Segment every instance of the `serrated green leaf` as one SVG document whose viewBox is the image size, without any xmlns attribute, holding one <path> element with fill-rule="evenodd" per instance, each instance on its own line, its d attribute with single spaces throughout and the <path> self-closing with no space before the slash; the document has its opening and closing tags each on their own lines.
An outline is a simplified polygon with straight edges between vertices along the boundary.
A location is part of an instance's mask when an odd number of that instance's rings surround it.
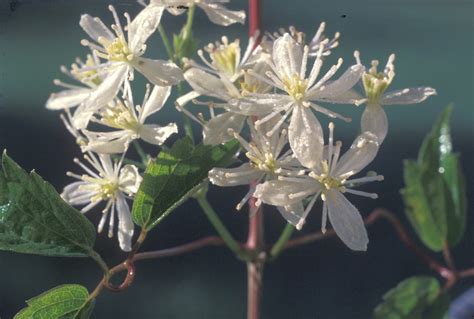
<svg viewBox="0 0 474 319">
<path fill-rule="evenodd" d="M 426 310 L 436 299 L 439 293 L 440 289 L 439 283 L 435 278 L 419 276 L 420 277 L 412 277 L 402 281 L 394 288 L 388 291 L 383 297 L 383 302 L 377 306 L 374 312 L 374 319 L 424 319 L 423 315 Z"/>
<path fill-rule="evenodd" d="M 448 106 L 443 112 L 422 144 L 418 157 L 418 163 L 428 171 L 441 175 L 445 182 L 446 186 L 438 191 L 438 196 L 444 196 L 447 200 L 446 214 L 447 230 L 447 241 L 450 246 L 455 246 L 462 238 L 464 234 L 466 222 L 466 193 L 462 170 L 459 162 L 458 155 L 452 153 L 452 146 L 449 121 L 453 106 Z"/>
<path fill-rule="evenodd" d="M 222 167 L 228 165 L 239 148 L 238 142 L 234 140 L 223 145 L 215 146 L 199 145 L 194 147 L 190 139 L 185 138 L 176 142 L 169 151 L 162 150 L 155 161 L 151 162 L 146 169 L 143 180 L 134 202 L 132 212 L 134 222 L 144 228 L 149 230 L 155 226 L 160 222 L 171 212 L 189 197 L 196 189 L 207 177 L 209 170 L 215 167 Z"/>
<path fill-rule="evenodd" d="M 50 184 L 46 182 L 37 174 L 33 172 L 28 174 L 4 153 L 0 168 L 0 189 L 2 193 L 0 198 L 4 203 L 0 203 L 0 250 L 5 250 L 17 252 L 53 256 L 76 257 L 86 257 L 92 250 L 96 236 L 94 226 L 82 214 L 62 200 L 60 196 Z"/>
<path fill-rule="evenodd" d="M 71 318 L 86 319 L 90 317 L 88 316 L 77 317 L 80 311 L 87 307 L 88 315 L 90 315 L 90 305 L 94 303 L 88 301 L 89 294 L 86 288 L 80 285 L 76 285 L 64 285 L 56 287 L 41 294 L 27 301 L 26 302 L 28 306 L 20 311 L 14 318 L 17 319 L 67 319 Z"/>
<path fill-rule="evenodd" d="M 428 247 L 434 251 L 438 251 L 442 250 L 444 242 L 446 241 L 447 233 L 446 210 L 445 183 L 442 177 L 435 172 L 434 174 L 421 167 L 414 161 L 408 160 L 404 162 L 404 175 L 405 187 L 402 191 L 402 195 L 405 206 L 405 212 L 412 226 L 415 230 L 422 242 Z"/>
</svg>

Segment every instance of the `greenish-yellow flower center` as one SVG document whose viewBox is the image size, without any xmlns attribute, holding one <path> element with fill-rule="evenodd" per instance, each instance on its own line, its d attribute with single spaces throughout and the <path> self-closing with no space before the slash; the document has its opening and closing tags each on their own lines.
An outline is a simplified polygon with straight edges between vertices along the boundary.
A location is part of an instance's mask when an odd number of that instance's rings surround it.
<svg viewBox="0 0 474 319">
<path fill-rule="evenodd" d="M 258 157 L 253 155 L 249 153 L 246 153 L 246 155 L 249 159 L 250 160 L 250 164 L 259 170 L 262 171 L 268 172 L 273 174 L 277 168 L 277 163 L 274 157 L 271 153 L 264 153 L 262 157 Z"/>
<path fill-rule="evenodd" d="M 337 178 L 334 177 L 330 175 L 330 169 L 327 161 L 325 159 L 322 163 L 322 167 L 323 171 L 320 175 L 315 174 L 311 174 L 311 176 L 317 180 L 321 185 L 323 188 L 323 192 L 327 190 L 334 189 L 342 190 L 340 189 L 343 188 L 343 184 L 344 180 Z"/>
<path fill-rule="evenodd" d="M 374 60 L 376 61 L 372 61 L 372 67 L 370 68 L 368 73 L 366 73 L 362 76 L 362 80 L 363 84 L 369 104 L 372 103 L 378 103 L 383 94 L 393 80 L 395 74 L 391 68 L 387 74 L 381 72 L 377 72 L 378 61 Z"/>
<path fill-rule="evenodd" d="M 113 107 L 108 108 L 104 111 L 102 115 L 101 122 L 111 127 L 119 129 L 126 130 L 137 131 L 139 125 L 138 121 L 136 117 L 131 110 L 121 103 L 119 103 Z"/>
<path fill-rule="evenodd" d="M 116 38 L 112 41 L 102 38 L 99 39 L 100 44 L 103 46 L 107 53 L 108 54 L 104 54 L 98 53 L 101 57 L 110 60 L 108 61 L 123 62 L 129 62 L 133 60 L 134 56 L 130 50 L 128 45 L 124 37 L 122 36 Z"/>
<path fill-rule="evenodd" d="M 237 41 L 231 42 L 233 43 L 223 45 L 215 49 L 211 52 L 209 54 L 213 62 L 213 65 L 220 71 L 231 77 L 237 72 L 236 68 L 238 63 L 237 58 L 238 60 L 238 55 L 239 45 Z"/>
<path fill-rule="evenodd" d="M 84 83 L 90 83 L 96 86 L 100 85 L 102 82 L 101 78 L 98 75 L 98 73 L 96 69 L 90 69 L 86 71 L 82 70 L 82 68 L 88 67 L 92 67 L 96 66 L 96 64 L 91 55 L 88 55 L 87 59 L 83 66 L 79 67 L 76 63 L 71 66 L 71 74 L 75 76 L 78 80 Z"/>
<path fill-rule="evenodd" d="M 96 194 L 91 197 L 91 202 L 95 202 L 109 199 L 114 198 L 119 190 L 119 186 L 116 181 L 101 179 L 96 178 L 85 175 L 81 177 L 85 181 L 91 183 L 88 185 L 84 185 L 80 188 L 92 191 Z"/>
<path fill-rule="evenodd" d="M 292 77 L 283 79 L 283 83 L 285 87 L 286 92 L 297 101 L 300 102 L 304 99 L 308 84 L 308 83 L 307 79 L 301 79 L 299 75 L 295 73 Z"/>
</svg>

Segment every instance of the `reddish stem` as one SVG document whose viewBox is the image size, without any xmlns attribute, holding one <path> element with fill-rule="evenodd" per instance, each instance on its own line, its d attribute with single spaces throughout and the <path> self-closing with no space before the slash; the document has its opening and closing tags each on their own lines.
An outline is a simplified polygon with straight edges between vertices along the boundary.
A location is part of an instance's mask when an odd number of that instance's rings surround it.
<svg viewBox="0 0 474 319">
<path fill-rule="evenodd" d="M 249 0 L 249 36 L 253 36 L 254 35 L 256 31 L 260 30 L 260 22 L 261 18 L 260 11 L 260 1 L 258 0 Z"/>
</svg>

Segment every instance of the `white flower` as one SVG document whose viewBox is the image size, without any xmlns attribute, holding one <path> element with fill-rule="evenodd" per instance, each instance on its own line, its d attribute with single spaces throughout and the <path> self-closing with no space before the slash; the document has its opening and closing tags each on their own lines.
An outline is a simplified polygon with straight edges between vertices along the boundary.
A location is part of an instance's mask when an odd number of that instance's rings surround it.
<svg viewBox="0 0 474 319">
<path fill-rule="evenodd" d="M 239 41 L 230 42 L 223 36 L 222 43 L 210 44 L 206 48 L 211 61 L 205 58 L 202 50 L 197 51 L 206 66 L 200 65 L 191 60 L 186 60 L 186 64 L 191 67 L 183 75 L 193 90 L 177 99 L 176 104 L 178 110 L 183 112 L 203 126 L 203 140 L 204 144 L 216 145 L 228 141 L 232 137 L 226 133 L 230 129 L 239 132 L 244 125 L 247 115 L 241 106 L 239 113 L 232 112 L 235 108 L 229 105 L 229 101 L 240 99 L 250 93 L 266 92 L 270 89 L 269 85 L 247 74 L 244 70 L 251 68 L 257 73 L 262 73 L 268 70 L 268 65 L 261 58 L 264 53 L 257 47 L 254 51 L 255 37 L 251 38 L 243 56 L 241 57 Z M 207 121 L 201 116 L 197 118 L 183 107 L 190 101 L 199 104 L 209 106 L 211 119 Z M 218 100 L 201 102 L 196 100 L 200 95 L 213 98 Z M 217 115 L 215 113 L 215 108 L 226 111 Z M 247 104 L 248 107 L 254 107 L 254 104 Z M 252 114 L 258 113 L 252 110 Z"/>
<path fill-rule="evenodd" d="M 323 48 L 321 55 L 323 56 L 327 56 L 331 54 L 331 50 L 335 48 L 339 45 L 338 41 L 341 34 L 337 31 L 332 39 L 327 38 L 324 32 L 326 24 L 322 22 L 319 27 L 315 34 L 311 40 L 308 45 L 309 49 L 308 55 L 311 57 L 317 57 L 321 44 Z M 286 33 L 290 34 L 293 39 L 300 45 L 304 45 L 306 40 L 306 36 L 304 32 L 298 31 L 294 26 L 290 26 L 287 30 L 281 27 L 278 32 L 270 33 L 266 33 L 268 38 L 263 39 L 263 46 L 269 50 L 272 48 L 267 46 L 272 46 L 274 41 L 278 38 L 282 36 Z"/>
<path fill-rule="evenodd" d="M 182 80 L 182 70 L 173 63 L 168 61 L 147 59 L 142 57 L 146 49 L 146 42 L 149 37 L 157 29 L 163 10 L 162 6 L 150 5 L 141 11 L 132 22 L 126 12 L 128 34 L 126 38 L 116 12 L 112 6 L 108 6 L 113 14 L 115 22 L 112 26 L 114 33 L 109 30 L 99 18 L 85 14 L 81 16 L 80 25 L 84 30 L 96 43 L 83 40 L 82 44 L 90 47 L 99 57 L 108 61 L 90 69 L 96 69 L 103 79 L 102 83 L 93 91 L 84 103 L 85 110 L 94 111 L 110 102 L 117 94 L 122 84 L 126 78 L 132 79 L 134 70 L 140 71 L 152 84 L 163 86 L 173 85 Z M 77 128 L 84 128 L 88 123 L 80 123 Z"/>
<path fill-rule="evenodd" d="M 361 65 L 353 65 L 338 79 L 328 84 L 328 80 L 336 73 L 342 63 L 342 58 L 321 79 L 317 80 L 322 64 L 322 58 L 323 46 L 321 45 L 309 76 L 306 75 L 309 50 L 308 46 L 301 46 L 287 33 L 274 42 L 272 54 L 272 60 L 268 62 L 273 71 L 267 72 L 265 77 L 250 71 L 250 74 L 280 90 L 283 93 L 266 94 L 250 93 L 247 101 L 236 100 L 232 103 L 234 107 L 233 111 L 237 113 L 250 110 L 256 112 L 254 115 L 261 115 L 262 111 L 267 114 L 256 122 L 257 126 L 265 122 L 283 112 L 284 114 L 280 121 L 275 125 L 275 130 L 291 115 L 289 127 L 289 143 L 295 155 L 304 166 L 314 168 L 318 163 L 314 154 L 322 153 L 323 143 L 323 133 L 320 123 L 313 114 L 312 109 L 334 118 L 337 117 L 348 121 L 350 120 L 313 102 L 318 101 L 336 103 L 353 103 L 357 100 L 350 94 L 350 90 L 359 79 L 364 69 Z M 254 104 L 253 108 L 247 106 L 249 102 Z M 312 152 L 307 152 L 308 148 Z"/>
<path fill-rule="evenodd" d="M 436 95 L 436 90 L 430 87 L 425 87 L 407 88 L 395 91 L 385 92 L 395 76 L 394 67 L 395 54 L 389 56 L 387 63 L 383 72 L 378 72 L 377 68 L 379 61 L 374 59 L 371 63 L 371 68 L 362 75 L 362 82 L 366 97 L 357 102 L 359 104 L 366 103 L 367 105 L 361 119 L 361 127 L 362 131 L 369 131 L 376 135 L 380 144 L 382 143 L 386 136 L 388 131 L 388 120 L 385 112 L 382 107 L 384 105 L 400 105 L 420 103 L 432 95 Z M 361 65 L 360 55 L 357 50 L 354 55 L 358 64 Z"/>
<path fill-rule="evenodd" d="M 219 25 L 226 26 L 236 23 L 244 24 L 246 15 L 244 11 L 234 11 L 226 9 L 221 3 L 227 3 L 231 0 L 150 0 L 150 3 L 166 7 L 167 11 L 174 15 L 179 15 L 186 11 L 191 6 L 195 5 L 201 8 L 206 14 L 210 20 L 212 22 Z M 143 0 L 140 1 L 143 5 Z"/>
<path fill-rule="evenodd" d="M 155 124 L 145 124 L 146 119 L 151 115 L 159 111 L 165 104 L 171 92 L 171 87 L 154 86 L 150 94 L 150 87 L 148 84 L 142 106 L 135 106 L 129 84 L 126 81 L 126 96 L 123 101 L 119 100 L 114 105 L 104 108 L 100 114 L 101 116 L 100 120 L 93 119 L 101 124 L 119 130 L 104 132 L 95 132 L 87 130 L 82 131 L 89 141 L 83 150 L 101 153 L 123 153 L 127 148 L 131 140 L 140 139 L 155 145 L 162 145 L 173 133 L 177 133 L 178 129 L 176 123 L 171 123 L 163 127 Z"/>
<path fill-rule="evenodd" d="M 324 150 L 325 156 L 319 162 L 319 166 L 309 167 L 311 171 L 308 175 L 301 177 L 289 177 L 281 176 L 276 180 L 268 181 L 258 186 L 254 194 L 260 201 L 272 205 L 279 206 L 279 211 L 287 220 L 298 229 L 302 228 L 308 214 L 319 197 L 323 200 L 322 221 L 322 231 L 325 232 L 328 216 L 330 222 L 336 233 L 347 246 L 354 250 L 367 250 L 368 236 L 358 209 L 348 201 L 344 194 L 348 193 L 373 198 L 377 198 L 376 194 L 359 191 L 352 188 L 367 182 L 383 180 L 383 176 L 379 175 L 353 179 L 349 179 L 368 165 L 376 156 L 379 146 L 374 135 L 368 132 L 363 133 L 357 137 L 351 147 L 343 156 L 339 158 L 341 146 L 340 141 L 333 145 L 333 125 L 331 122 L 329 143 Z M 302 202 L 309 198 L 309 203 L 304 207 Z"/>
<path fill-rule="evenodd" d="M 291 150 L 283 151 L 288 142 L 286 129 L 282 129 L 280 134 L 273 134 L 270 138 L 265 134 L 274 127 L 275 121 L 269 121 L 257 129 L 249 119 L 248 124 L 251 132 L 252 141 L 248 142 L 235 132 L 231 132 L 233 136 L 237 139 L 246 151 L 245 156 L 250 161 L 234 168 L 214 168 L 209 173 L 209 179 L 213 184 L 224 187 L 242 185 L 247 185 L 253 182 L 256 184 L 268 178 L 275 178 L 279 174 L 283 174 L 287 175 L 296 174 L 295 170 L 300 167 L 298 162 L 292 157 Z M 236 210 L 240 210 L 243 206 L 253 194 L 255 188 L 251 187 L 249 191 L 239 203 Z"/>
<path fill-rule="evenodd" d="M 94 169 L 91 169 L 75 158 L 75 162 L 85 170 L 87 174 L 79 175 L 69 172 L 66 174 L 80 180 L 65 187 L 61 195 L 65 201 L 72 205 L 85 205 L 81 210 L 82 213 L 86 213 L 101 202 L 105 202 L 106 206 L 102 211 L 103 215 L 98 226 L 98 233 L 102 231 L 107 218 L 109 218 L 109 237 L 113 237 L 115 218 L 116 213 L 119 221 L 118 228 L 118 237 L 120 246 L 123 251 L 131 251 L 131 241 L 134 231 L 134 226 L 129 207 L 125 198 L 132 196 L 136 193 L 141 182 L 141 177 L 136 167 L 132 165 L 126 165 L 122 167 L 122 161 L 113 163 L 109 155 L 99 155 L 99 158 L 90 153 L 84 157 Z"/>
</svg>

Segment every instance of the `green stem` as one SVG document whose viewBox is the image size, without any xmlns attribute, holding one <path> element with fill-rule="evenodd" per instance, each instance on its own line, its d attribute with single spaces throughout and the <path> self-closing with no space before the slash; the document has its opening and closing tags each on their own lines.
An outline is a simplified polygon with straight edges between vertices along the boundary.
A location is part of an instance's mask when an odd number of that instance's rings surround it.
<svg viewBox="0 0 474 319">
<path fill-rule="evenodd" d="M 107 277 L 109 276 L 109 269 L 107 265 L 100 255 L 96 252 L 92 250 L 89 253 L 89 255 L 100 267 L 104 273 L 104 276 Z"/>
<path fill-rule="evenodd" d="M 223 223 L 208 201 L 205 194 L 198 197 L 197 198 L 198 203 L 217 232 L 229 248 L 231 250 L 238 256 L 242 256 L 242 250 L 239 243 L 235 240 L 231 234 Z"/>
<path fill-rule="evenodd" d="M 174 60 L 176 60 L 175 56 L 173 52 L 173 49 L 170 42 L 165 30 L 161 23 L 158 28 L 159 33 L 161 37 L 166 50 L 169 57 L 172 61 L 177 62 Z"/>
<path fill-rule="evenodd" d="M 183 38 L 185 40 L 187 40 L 192 37 L 191 36 L 194 15 L 195 9 L 195 5 L 191 5 L 189 9 L 187 15 L 187 20 L 185 26 L 184 25 Z"/>
<path fill-rule="evenodd" d="M 281 252 L 284 248 L 286 244 L 291 237 L 295 229 L 295 228 L 292 224 L 287 223 L 279 238 L 272 248 L 270 252 L 271 258 L 274 259 L 278 257 Z"/>
<path fill-rule="evenodd" d="M 145 152 L 141 146 L 140 145 L 138 141 L 134 141 L 132 142 L 135 148 L 143 163 L 146 167 L 148 165 L 149 157 Z"/>
</svg>

